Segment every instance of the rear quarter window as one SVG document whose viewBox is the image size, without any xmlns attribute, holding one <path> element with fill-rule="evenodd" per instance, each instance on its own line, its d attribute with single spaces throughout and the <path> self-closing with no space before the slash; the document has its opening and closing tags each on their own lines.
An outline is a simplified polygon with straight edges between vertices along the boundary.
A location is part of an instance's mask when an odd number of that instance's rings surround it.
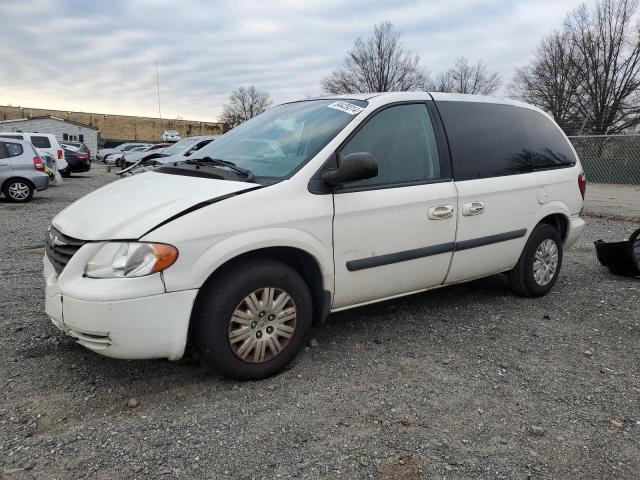
<svg viewBox="0 0 640 480">
<path fill-rule="evenodd" d="M 51 144 L 49 139 L 48 137 L 40 136 L 32 136 L 31 138 L 31 142 L 35 147 L 40 148 L 51 148 Z"/>
<path fill-rule="evenodd" d="M 8 157 L 16 157 L 22 155 L 24 151 L 22 145 L 18 144 L 19 143 L 7 142 L 3 142 L 7 153 Z"/>
<path fill-rule="evenodd" d="M 533 170 L 540 170 L 568 167 L 573 167 L 576 163 L 576 157 L 567 140 L 556 125 L 548 118 L 541 113 L 523 108 L 519 111 L 528 136 L 532 158 Z"/>
<path fill-rule="evenodd" d="M 446 129 L 452 156 L 454 179 L 458 181 L 528 173 L 532 171 L 531 159 L 526 130 L 517 108 L 512 106 L 477 102 L 442 101 L 437 104 Z"/>
</svg>

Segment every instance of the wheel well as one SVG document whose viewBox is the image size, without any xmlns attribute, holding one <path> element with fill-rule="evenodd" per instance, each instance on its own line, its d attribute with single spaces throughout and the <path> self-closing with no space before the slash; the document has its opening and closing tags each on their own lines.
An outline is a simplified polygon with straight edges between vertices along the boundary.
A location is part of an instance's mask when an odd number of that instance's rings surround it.
<svg viewBox="0 0 640 480">
<path fill-rule="evenodd" d="M 568 218 L 562 214 L 558 213 L 549 215 L 540 220 L 538 224 L 545 223 L 550 225 L 558 230 L 563 242 L 565 242 L 568 231 Z"/>
<path fill-rule="evenodd" d="M 252 258 L 267 258 L 282 262 L 299 273 L 304 280 L 308 287 L 312 297 L 313 307 L 313 323 L 316 324 L 324 321 L 329 312 L 331 298 L 329 292 L 324 288 L 322 274 L 319 266 L 316 260 L 312 255 L 305 251 L 294 247 L 268 247 L 244 253 L 228 261 L 215 270 L 207 280 L 207 282 L 214 281 L 216 277 L 223 271 L 233 268 L 234 265 Z"/>
<path fill-rule="evenodd" d="M 0 184 L 0 192 L 4 193 L 4 188 L 6 184 L 12 180 L 20 180 L 25 182 L 29 184 L 35 191 L 35 185 L 32 181 L 27 178 L 15 176 L 16 177 L 10 177 Z"/>
</svg>

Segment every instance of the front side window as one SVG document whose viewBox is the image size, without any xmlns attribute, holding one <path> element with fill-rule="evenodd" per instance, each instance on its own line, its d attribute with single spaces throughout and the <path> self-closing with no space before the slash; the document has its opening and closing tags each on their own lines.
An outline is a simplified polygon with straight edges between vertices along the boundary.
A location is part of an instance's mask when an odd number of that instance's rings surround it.
<svg viewBox="0 0 640 480">
<path fill-rule="evenodd" d="M 49 138 L 44 136 L 32 136 L 31 138 L 31 142 L 35 147 L 40 148 L 51 148 L 51 144 Z"/>
<path fill-rule="evenodd" d="M 372 154 L 378 161 L 378 175 L 374 178 L 351 183 L 347 186 L 377 186 L 428 181 L 441 178 L 439 159 L 435 133 L 425 104 L 408 104 L 389 107 L 376 114 L 366 122 L 340 151 L 339 157 L 343 158 L 351 153 L 364 152 Z"/>
<path fill-rule="evenodd" d="M 324 147 L 353 119 L 366 107 L 367 102 L 356 100 L 309 100 L 276 106 L 240 125 L 201 149 L 190 158 L 194 159 L 208 157 L 232 162 L 239 167 L 250 170 L 256 177 L 283 178 L 291 174 L 315 155 Z"/>
</svg>

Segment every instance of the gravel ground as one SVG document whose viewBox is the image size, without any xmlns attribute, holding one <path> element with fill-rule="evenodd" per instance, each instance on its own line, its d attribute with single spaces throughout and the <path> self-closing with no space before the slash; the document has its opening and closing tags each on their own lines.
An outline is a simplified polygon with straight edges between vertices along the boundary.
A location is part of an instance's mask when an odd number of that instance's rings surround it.
<svg viewBox="0 0 640 480">
<path fill-rule="evenodd" d="M 584 238 L 566 255 L 562 273 L 553 293 L 542 299 L 524 299 L 510 295 L 501 276 L 332 315 L 327 324 L 314 330 L 315 341 L 284 374 L 267 380 L 248 383 L 230 382 L 204 372 L 197 363 L 157 361 L 118 361 L 92 354 L 55 330 L 43 312 L 42 235 L 51 218 L 71 201 L 112 179 L 99 165 L 91 173 L 64 181 L 64 185 L 38 193 L 32 203 L 21 206 L 0 202 L 0 351 L 0 478 L 118 479 L 123 478 L 370 478 L 393 479 L 426 478 L 637 478 L 640 470 L 640 281 L 613 276 L 597 264 L 592 243 L 596 239 L 624 239 L 638 225 L 620 221 L 590 218 Z"/>
</svg>

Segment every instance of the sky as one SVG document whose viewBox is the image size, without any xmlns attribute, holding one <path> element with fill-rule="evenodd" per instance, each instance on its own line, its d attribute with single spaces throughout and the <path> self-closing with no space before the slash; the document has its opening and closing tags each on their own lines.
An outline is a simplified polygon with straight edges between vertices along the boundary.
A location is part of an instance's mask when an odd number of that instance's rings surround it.
<svg viewBox="0 0 640 480">
<path fill-rule="evenodd" d="M 528 63 L 539 41 L 554 29 L 560 27 L 566 14 L 582 2 L 578 0 L 366 0 L 271 0 L 267 1 L 239 0 L 0 0 L 0 105 L 8 105 L 142 116 L 158 116 L 155 61 L 158 65 L 162 117 L 215 121 L 232 89 L 252 85 L 269 91 L 275 104 L 321 94 L 320 80 L 341 64 L 357 37 L 368 38 L 377 22 L 390 21 L 401 31 L 404 47 L 419 55 L 423 66 L 433 76 L 451 66 L 457 57 L 463 55 L 472 61 L 482 59 L 491 70 L 498 71 L 507 85 L 516 67 Z"/>
</svg>

